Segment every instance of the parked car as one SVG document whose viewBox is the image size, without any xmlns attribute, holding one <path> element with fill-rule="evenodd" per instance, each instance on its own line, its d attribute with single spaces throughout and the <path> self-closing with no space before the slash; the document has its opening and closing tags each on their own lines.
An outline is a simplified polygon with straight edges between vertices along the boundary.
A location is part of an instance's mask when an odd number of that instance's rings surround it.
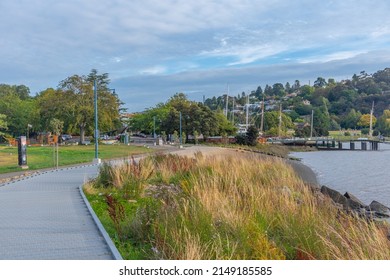
<svg viewBox="0 0 390 280">
<path fill-rule="evenodd" d="M 72 136 L 67 134 L 63 134 L 62 136 L 61 134 L 61 138 L 64 142 L 65 141 L 72 139 Z"/>
</svg>

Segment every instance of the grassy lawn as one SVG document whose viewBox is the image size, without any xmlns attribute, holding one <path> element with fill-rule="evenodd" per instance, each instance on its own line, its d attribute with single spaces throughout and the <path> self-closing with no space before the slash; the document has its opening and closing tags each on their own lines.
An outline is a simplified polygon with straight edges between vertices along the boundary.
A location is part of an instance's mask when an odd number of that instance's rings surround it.
<svg viewBox="0 0 390 280">
<path fill-rule="evenodd" d="M 345 132 L 348 132 L 346 136 L 344 131 L 329 131 L 329 136 L 342 141 L 347 141 L 361 137 L 363 137 L 360 130 L 349 130 L 347 131 Z"/>
<path fill-rule="evenodd" d="M 93 144 L 88 146 L 59 146 L 59 165 L 62 166 L 88 162 L 91 162 L 94 157 L 94 148 Z M 50 168 L 55 166 L 54 155 L 54 151 L 53 147 L 27 147 L 27 162 L 30 170 L 33 170 L 45 168 Z M 151 150 L 144 147 L 137 146 L 115 145 L 99 145 L 99 158 L 104 159 L 110 159 L 114 158 L 127 157 L 132 155 L 151 152 Z M 20 171 L 21 169 L 18 165 L 18 154 L 17 147 L 0 146 L 0 173 L 4 173 Z"/>
</svg>

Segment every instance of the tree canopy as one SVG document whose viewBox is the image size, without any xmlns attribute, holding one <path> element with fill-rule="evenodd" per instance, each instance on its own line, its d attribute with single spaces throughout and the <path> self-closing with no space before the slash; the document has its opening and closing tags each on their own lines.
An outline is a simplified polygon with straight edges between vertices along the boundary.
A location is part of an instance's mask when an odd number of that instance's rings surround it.
<svg viewBox="0 0 390 280">
<path fill-rule="evenodd" d="M 234 133 L 236 129 L 226 118 L 221 111 L 212 111 L 209 107 L 197 102 L 188 100 L 185 94 L 181 93 L 177 93 L 164 104 L 162 102 L 155 107 L 151 108 L 140 114 L 138 114 L 131 119 L 130 127 L 134 131 L 139 131 L 148 134 L 152 134 L 154 128 L 158 134 L 174 134 L 175 131 L 178 132 L 180 127 L 180 112 L 181 114 L 181 118 L 182 130 L 185 134 L 187 138 L 191 135 L 197 134 L 201 134 L 205 137 L 224 134 L 230 135 Z"/>
</svg>

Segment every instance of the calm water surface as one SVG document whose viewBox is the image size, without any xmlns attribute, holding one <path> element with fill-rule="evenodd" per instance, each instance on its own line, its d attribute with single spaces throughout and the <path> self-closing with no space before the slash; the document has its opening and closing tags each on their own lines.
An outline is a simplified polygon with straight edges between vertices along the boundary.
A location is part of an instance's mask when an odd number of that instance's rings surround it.
<svg viewBox="0 0 390 280">
<path fill-rule="evenodd" d="M 313 169 L 317 176 L 318 181 L 322 185 L 326 185 L 344 194 L 346 191 L 350 192 L 360 199 L 364 203 L 369 204 L 372 200 L 376 200 L 390 207 L 390 144 L 380 144 L 380 151 L 329 151 L 307 152 L 291 153 L 293 157 L 301 158 L 303 163 Z"/>
</svg>

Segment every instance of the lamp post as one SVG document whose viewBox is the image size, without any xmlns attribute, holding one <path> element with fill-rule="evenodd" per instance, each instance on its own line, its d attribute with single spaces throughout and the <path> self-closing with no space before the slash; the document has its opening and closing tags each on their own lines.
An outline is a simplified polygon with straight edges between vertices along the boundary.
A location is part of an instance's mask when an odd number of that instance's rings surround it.
<svg viewBox="0 0 390 280">
<path fill-rule="evenodd" d="M 99 159 L 98 155 L 99 149 L 99 145 L 98 143 L 99 139 L 98 120 L 98 105 L 97 86 L 97 82 L 95 78 L 93 87 L 94 89 L 94 106 L 95 124 L 95 157 L 93 161 L 95 163 L 101 163 L 101 159 Z M 113 92 L 114 95 L 115 93 L 115 89 L 107 89 Z"/>
<path fill-rule="evenodd" d="M 183 113 L 179 112 L 179 129 L 180 137 L 179 135 L 180 139 L 180 148 L 182 148 L 182 114 Z"/>
<path fill-rule="evenodd" d="M 153 116 L 153 137 L 155 141 L 156 137 L 156 133 L 155 130 L 156 126 L 155 128 L 156 122 L 156 118 L 157 117 Z"/>
<path fill-rule="evenodd" d="M 94 81 L 94 105 L 95 123 L 95 157 L 93 162 L 98 164 L 102 162 L 101 161 L 98 157 L 98 140 L 99 136 L 98 125 L 98 111 L 97 92 L 97 87 L 96 78 Z"/>
</svg>

